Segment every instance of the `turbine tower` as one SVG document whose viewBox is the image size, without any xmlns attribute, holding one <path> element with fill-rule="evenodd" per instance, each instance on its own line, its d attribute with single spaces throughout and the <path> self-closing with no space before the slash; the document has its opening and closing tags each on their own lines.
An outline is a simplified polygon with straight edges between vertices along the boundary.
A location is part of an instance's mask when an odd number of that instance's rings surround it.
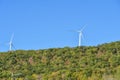
<svg viewBox="0 0 120 80">
<path fill-rule="evenodd" d="M 77 31 L 79 34 L 79 39 L 78 46 L 81 46 L 83 34 L 83 29 L 84 31 L 85 25 L 81 30 Z"/>
<path fill-rule="evenodd" d="M 13 39 L 14 35 L 13 33 L 9 42 L 9 51 L 12 51 L 12 47 L 14 47 L 13 44 Z"/>
</svg>

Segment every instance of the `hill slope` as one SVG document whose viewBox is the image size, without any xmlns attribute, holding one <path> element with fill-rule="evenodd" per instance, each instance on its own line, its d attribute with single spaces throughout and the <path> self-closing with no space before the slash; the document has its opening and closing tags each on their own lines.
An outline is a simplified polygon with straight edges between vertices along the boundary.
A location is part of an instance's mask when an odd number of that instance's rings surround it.
<svg viewBox="0 0 120 80">
<path fill-rule="evenodd" d="M 18 50 L 13 52 L 8 52 L 0 53 L 0 80 L 10 80 L 14 79 L 21 80 L 108 80 L 112 79 L 119 80 L 120 78 L 119 73 L 120 75 L 120 41 L 118 41 L 116 42 L 108 43 L 96 46 L 86 46 L 71 48 L 67 47 L 63 48 L 55 48 L 43 50 L 30 50 L 26 51 L 22 50 Z"/>
</svg>

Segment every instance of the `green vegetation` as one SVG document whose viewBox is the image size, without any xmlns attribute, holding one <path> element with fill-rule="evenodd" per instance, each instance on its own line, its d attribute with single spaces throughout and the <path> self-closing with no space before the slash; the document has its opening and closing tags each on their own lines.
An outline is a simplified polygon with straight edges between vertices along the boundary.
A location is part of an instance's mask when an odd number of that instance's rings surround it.
<svg viewBox="0 0 120 80">
<path fill-rule="evenodd" d="M 29 51 L 21 50 L 17 50 L 13 52 L 1 52 L 0 55 L 0 80 L 120 80 L 120 41 L 116 41 L 118 42 L 114 42 L 100 45 L 96 46 L 86 46 L 71 48 L 67 47 L 63 48 L 57 48 L 42 50 L 27 50 Z"/>
</svg>

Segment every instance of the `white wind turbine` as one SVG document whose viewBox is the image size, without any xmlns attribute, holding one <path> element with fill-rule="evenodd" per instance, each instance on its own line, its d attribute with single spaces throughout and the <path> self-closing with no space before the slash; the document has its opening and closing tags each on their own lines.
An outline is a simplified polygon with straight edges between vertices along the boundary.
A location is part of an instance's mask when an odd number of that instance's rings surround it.
<svg viewBox="0 0 120 80">
<path fill-rule="evenodd" d="M 78 46 L 81 46 L 83 35 L 83 31 L 86 26 L 84 26 L 81 30 L 77 31 L 79 34 L 79 39 Z"/>
<path fill-rule="evenodd" d="M 12 51 L 12 47 L 14 47 L 13 42 L 13 40 L 14 34 L 12 34 L 11 38 L 8 44 L 9 44 L 9 51 Z"/>
</svg>

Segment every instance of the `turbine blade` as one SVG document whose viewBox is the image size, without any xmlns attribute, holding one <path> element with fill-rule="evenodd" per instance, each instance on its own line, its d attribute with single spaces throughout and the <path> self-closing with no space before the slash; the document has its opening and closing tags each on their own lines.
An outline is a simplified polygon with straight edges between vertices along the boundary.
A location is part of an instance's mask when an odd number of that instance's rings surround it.
<svg viewBox="0 0 120 80">
<path fill-rule="evenodd" d="M 82 32 L 86 26 L 85 24 L 81 29 L 80 31 Z"/>
<path fill-rule="evenodd" d="M 11 37 L 10 42 L 12 43 L 14 35 L 14 32 Z"/>
<path fill-rule="evenodd" d="M 84 41 L 85 43 L 86 41 L 86 39 L 83 33 L 82 34 L 82 38 Z"/>
<path fill-rule="evenodd" d="M 14 48 L 15 51 L 16 49 L 16 48 L 12 43 L 12 47 Z"/>
<path fill-rule="evenodd" d="M 70 32 L 80 32 L 77 30 L 70 30 Z"/>
</svg>

